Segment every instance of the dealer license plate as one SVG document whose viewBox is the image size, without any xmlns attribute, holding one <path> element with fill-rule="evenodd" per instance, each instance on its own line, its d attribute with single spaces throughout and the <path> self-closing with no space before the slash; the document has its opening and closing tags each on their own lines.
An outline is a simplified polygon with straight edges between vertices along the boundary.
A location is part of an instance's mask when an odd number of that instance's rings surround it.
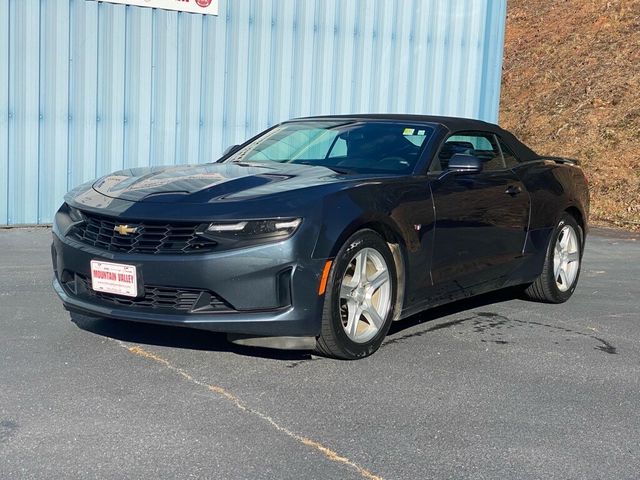
<svg viewBox="0 0 640 480">
<path fill-rule="evenodd" d="M 136 267 L 131 265 L 112 263 L 94 260 L 91 260 L 91 270 L 92 288 L 94 291 L 114 294 L 132 297 L 138 296 L 137 276 Z"/>
</svg>

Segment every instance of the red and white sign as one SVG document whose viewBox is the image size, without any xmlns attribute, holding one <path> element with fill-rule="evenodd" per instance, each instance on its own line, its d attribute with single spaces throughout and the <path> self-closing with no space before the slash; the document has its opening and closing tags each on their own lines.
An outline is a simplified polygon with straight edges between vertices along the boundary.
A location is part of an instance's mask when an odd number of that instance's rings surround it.
<svg viewBox="0 0 640 480">
<path fill-rule="evenodd" d="M 114 294 L 132 297 L 138 296 L 136 267 L 131 265 L 120 264 L 91 260 L 91 270 L 92 288 L 94 291 Z"/>
<path fill-rule="evenodd" d="M 219 0 L 97 0 L 104 2 L 137 6 L 163 9 L 213 15 L 218 15 L 218 10 Z"/>
</svg>

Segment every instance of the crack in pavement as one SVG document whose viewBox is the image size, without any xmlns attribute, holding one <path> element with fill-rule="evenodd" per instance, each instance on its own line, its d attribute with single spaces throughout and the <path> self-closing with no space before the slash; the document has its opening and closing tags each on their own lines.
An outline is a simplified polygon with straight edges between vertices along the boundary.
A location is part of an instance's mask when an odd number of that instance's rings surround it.
<svg viewBox="0 0 640 480">
<path fill-rule="evenodd" d="M 381 477 L 362 467 L 349 459 L 317 441 L 296 433 L 287 428 L 280 425 L 271 417 L 264 413 L 250 407 L 240 398 L 221 386 L 206 383 L 195 378 L 185 370 L 172 364 L 166 359 L 144 349 L 138 345 L 130 346 L 120 340 L 114 339 L 118 345 L 133 354 L 159 364 L 190 382 L 201 387 L 205 388 L 211 392 L 231 402 L 235 407 L 242 411 L 255 416 L 266 422 L 278 431 L 284 434 L 299 443 L 315 450 L 320 453 L 329 460 L 346 466 L 354 470 L 363 478 L 369 480 L 383 480 Z"/>
</svg>

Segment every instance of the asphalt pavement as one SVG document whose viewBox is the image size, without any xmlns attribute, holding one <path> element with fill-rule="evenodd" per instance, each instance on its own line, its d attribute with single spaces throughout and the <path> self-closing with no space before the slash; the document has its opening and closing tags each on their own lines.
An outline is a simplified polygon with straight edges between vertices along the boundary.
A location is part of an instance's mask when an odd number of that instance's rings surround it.
<svg viewBox="0 0 640 480">
<path fill-rule="evenodd" d="M 564 305 L 546 305 L 513 298 L 514 291 L 500 292 L 439 308 L 396 323 L 382 348 L 371 357 L 350 363 L 312 356 L 306 352 L 281 352 L 232 346 L 219 334 L 68 315 L 51 289 L 50 232 L 47 228 L 0 230 L 0 479 L 45 478 L 360 479 L 640 479 L 640 237 L 616 231 L 595 230 L 588 239 L 580 283 L 572 299 Z"/>
</svg>

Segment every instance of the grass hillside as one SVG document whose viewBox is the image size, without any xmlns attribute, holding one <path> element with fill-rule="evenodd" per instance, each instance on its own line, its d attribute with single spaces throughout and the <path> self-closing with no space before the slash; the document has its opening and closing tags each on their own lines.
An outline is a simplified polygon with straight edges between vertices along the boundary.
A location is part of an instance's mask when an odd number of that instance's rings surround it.
<svg viewBox="0 0 640 480">
<path fill-rule="evenodd" d="M 577 158 L 581 161 L 590 183 L 592 203 L 591 221 L 640 230 L 640 0 L 508 0 L 508 11 L 500 120 L 501 125 L 510 130 L 539 153 Z"/>
</svg>

